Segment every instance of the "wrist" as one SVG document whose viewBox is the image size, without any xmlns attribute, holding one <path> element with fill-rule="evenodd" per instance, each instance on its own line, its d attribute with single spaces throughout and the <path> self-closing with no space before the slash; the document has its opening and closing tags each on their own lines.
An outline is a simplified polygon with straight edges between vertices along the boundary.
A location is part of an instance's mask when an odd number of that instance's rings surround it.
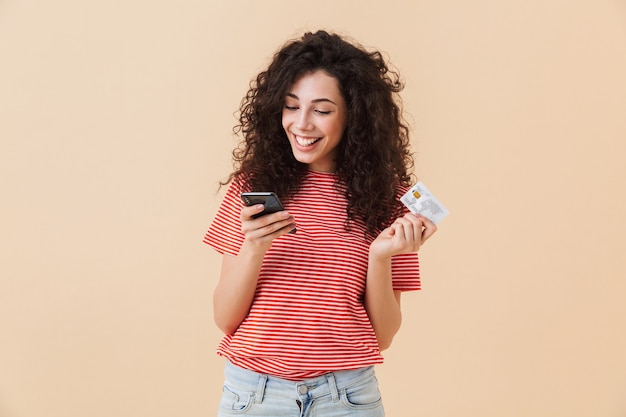
<svg viewBox="0 0 626 417">
<path fill-rule="evenodd" d="M 258 244 L 255 242 L 245 239 L 239 251 L 238 257 L 245 257 L 251 260 L 256 259 L 263 259 L 265 255 L 271 246 L 271 245 Z"/>
<path fill-rule="evenodd" d="M 391 255 L 385 254 L 386 253 L 381 253 L 373 248 L 374 247 L 370 247 L 368 258 L 369 263 L 383 264 L 392 262 L 391 261 Z"/>
</svg>

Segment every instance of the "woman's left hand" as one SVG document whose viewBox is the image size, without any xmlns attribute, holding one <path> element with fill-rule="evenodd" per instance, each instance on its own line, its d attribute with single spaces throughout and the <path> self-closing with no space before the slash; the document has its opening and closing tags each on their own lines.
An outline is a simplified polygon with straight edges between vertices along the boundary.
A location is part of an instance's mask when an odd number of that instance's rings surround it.
<svg viewBox="0 0 626 417">
<path fill-rule="evenodd" d="M 420 248 L 437 230 L 437 226 L 424 216 L 408 213 L 397 219 L 387 228 L 382 231 L 372 243 L 370 247 L 370 254 L 380 257 L 389 257 L 403 253 L 417 252 Z"/>
</svg>

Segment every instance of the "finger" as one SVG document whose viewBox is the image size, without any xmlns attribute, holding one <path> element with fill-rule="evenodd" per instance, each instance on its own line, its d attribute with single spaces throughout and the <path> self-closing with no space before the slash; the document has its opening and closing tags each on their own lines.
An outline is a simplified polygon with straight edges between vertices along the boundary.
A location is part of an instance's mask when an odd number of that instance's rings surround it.
<svg viewBox="0 0 626 417">
<path fill-rule="evenodd" d="M 421 238 L 422 232 L 422 224 L 420 220 L 414 214 L 409 213 L 398 219 L 395 221 L 403 226 L 405 239 L 410 251 L 417 251 L 420 245 Z"/>
<path fill-rule="evenodd" d="M 403 223 L 401 219 L 396 219 L 393 224 L 392 222 L 391 228 L 394 233 L 393 232 L 394 237 L 397 237 L 405 240 L 407 235 L 406 236 L 406 231 Z"/>
<path fill-rule="evenodd" d="M 437 230 L 437 226 L 430 220 L 423 216 L 419 216 L 421 217 L 423 222 L 422 241 L 423 242 L 424 242 L 430 238 Z"/>
<path fill-rule="evenodd" d="M 411 225 L 412 230 L 412 234 L 414 242 L 418 249 L 421 243 L 423 236 L 424 223 L 422 217 L 409 213 L 404 216 L 404 217 L 407 222 Z"/>
<path fill-rule="evenodd" d="M 257 239 L 262 241 L 271 240 L 290 232 L 296 228 L 296 225 L 293 217 L 289 216 L 285 219 L 268 223 L 266 217 L 268 216 L 263 216 L 259 218 L 247 221 L 242 226 L 242 232 L 249 238 L 255 240 Z"/>
<path fill-rule="evenodd" d="M 279 236 L 290 231 L 296 227 L 295 220 L 287 211 L 282 211 L 270 215 L 262 216 L 259 220 L 264 222 L 262 227 L 259 228 L 264 236 L 276 235 L 275 237 Z"/>
<path fill-rule="evenodd" d="M 422 234 L 416 231 L 421 230 L 421 226 L 419 226 L 419 230 L 416 226 L 411 220 L 403 218 L 401 221 L 404 231 L 404 235 L 406 240 L 409 245 L 413 248 L 417 245 L 419 245 L 419 241 Z"/>
<path fill-rule="evenodd" d="M 391 224 L 380 232 L 379 236 L 381 235 L 388 238 L 392 237 L 396 234 L 395 225 L 393 224 Z"/>
<path fill-rule="evenodd" d="M 396 224 L 398 224 L 398 227 L 402 230 L 401 234 L 403 241 L 403 246 L 405 250 L 410 252 L 414 252 L 418 250 L 421 244 L 421 236 L 422 226 L 421 221 L 413 216 L 413 218 L 402 217 L 396 220 Z"/>
<path fill-rule="evenodd" d="M 252 219 L 254 215 L 256 215 L 260 213 L 264 210 L 264 205 L 262 204 L 255 204 L 257 205 L 248 206 L 244 207 L 241 211 L 241 220 L 243 221 Z"/>
</svg>

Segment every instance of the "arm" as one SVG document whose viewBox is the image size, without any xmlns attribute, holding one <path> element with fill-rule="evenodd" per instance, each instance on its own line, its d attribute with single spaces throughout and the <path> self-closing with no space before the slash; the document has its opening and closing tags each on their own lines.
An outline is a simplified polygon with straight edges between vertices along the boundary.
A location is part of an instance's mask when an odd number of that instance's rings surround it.
<svg viewBox="0 0 626 417">
<path fill-rule="evenodd" d="M 398 254 L 418 251 L 421 246 L 437 229 L 433 223 L 424 217 L 411 214 L 407 214 L 398 219 L 389 227 L 381 232 L 370 246 L 367 281 L 366 280 L 365 306 L 367 311 L 379 344 L 379 349 L 382 351 L 388 348 L 400 327 L 402 318 L 400 303 L 400 292 L 393 290 L 391 267 L 391 257 Z"/>
<path fill-rule="evenodd" d="M 393 338 L 400 327 L 402 318 L 400 304 L 401 291 L 393 291 L 391 272 L 391 258 L 385 258 L 381 259 L 374 257 L 370 253 L 366 286 L 365 301 L 365 306 L 369 316 L 377 338 L 380 350 L 382 351 L 388 348 L 391 344 Z"/>
<path fill-rule="evenodd" d="M 217 326 L 226 334 L 233 334 L 247 315 L 253 300 L 263 259 L 273 240 L 278 237 L 290 231 L 295 225 L 293 218 L 285 211 L 270 214 L 254 219 L 250 216 L 263 211 L 263 204 L 244 208 L 241 213 L 242 231 L 246 236 L 237 256 L 223 255 L 220 278 L 213 295 L 214 319 Z"/>
<path fill-rule="evenodd" d="M 247 315 L 255 293 L 258 276 L 264 254 L 246 253 L 241 252 L 237 257 L 230 255 L 223 255 L 220 279 L 213 295 L 213 302 L 214 320 L 217 326 L 226 334 L 232 334 Z"/>
</svg>

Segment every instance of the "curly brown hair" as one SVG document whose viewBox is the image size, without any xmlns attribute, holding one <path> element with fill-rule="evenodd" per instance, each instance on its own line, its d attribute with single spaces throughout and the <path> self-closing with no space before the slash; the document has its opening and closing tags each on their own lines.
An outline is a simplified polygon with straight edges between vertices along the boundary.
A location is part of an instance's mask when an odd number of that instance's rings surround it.
<svg viewBox="0 0 626 417">
<path fill-rule="evenodd" d="M 359 45 L 347 41 L 339 35 L 320 31 L 304 34 L 300 39 L 289 42 L 276 53 L 268 68 L 255 78 L 240 105 L 239 122 L 232 130 L 244 138 L 233 152 L 235 170 L 222 185 L 227 184 L 234 179 L 242 179 L 250 190 L 274 191 L 281 197 L 287 197 L 297 191 L 307 165 L 296 160 L 282 125 L 282 112 L 286 95 L 294 83 L 305 74 L 320 70 L 337 79 L 347 108 L 346 130 L 338 146 L 335 174 L 346 187 L 348 229 L 350 221 L 359 218 L 363 220 L 369 233 L 375 234 L 390 224 L 404 210 L 397 196 L 398 186 L 409 186 L 414 178 L 410 172 L 414 164 L 410 150 L 409 130 L 403 119 L 399 93 L 404 87 L 397 72 L 390 70 L 381 53 L 377 51 L 369 52 Z"/>
</svg>

